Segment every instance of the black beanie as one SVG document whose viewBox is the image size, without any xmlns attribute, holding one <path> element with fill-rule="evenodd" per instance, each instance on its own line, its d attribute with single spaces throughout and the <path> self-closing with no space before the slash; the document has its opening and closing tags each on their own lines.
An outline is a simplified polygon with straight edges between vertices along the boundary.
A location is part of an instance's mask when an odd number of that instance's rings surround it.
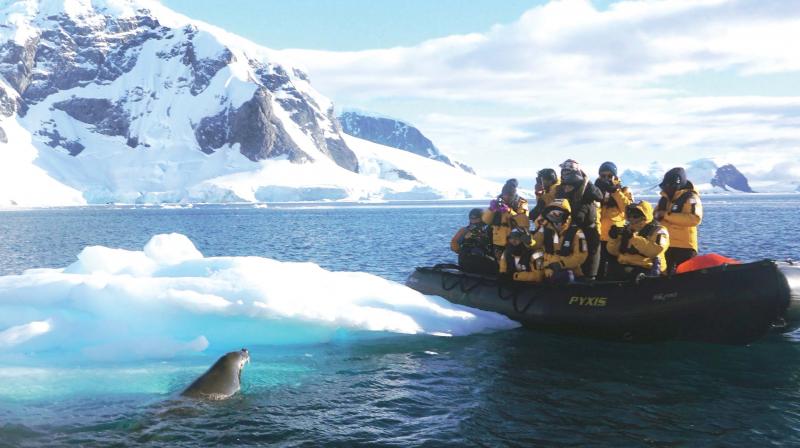
<svg viewBox="0 0 800 448">
<path fill-rule="evenodd" d="M 482 216 L 483 212 L 484 211 L 480 208 L 473 208 L 469 213 L 469 218 L 479 218 Z"/>
<path fill-rule="evenodd" d="M 516 195 L 518 184 L 518 183 L 517 179 L 511 179 L 507 180 L 502 189 L 502 194 L 507 194 L 511 196 L 512 196 Z"/>
<path fill-rule="evenodd" d="M 673 186 L 677 189 L 682 189 L 686 187 L 688 183 L 686 172 L 684 168 L 680 167 L 675 167 L 666 172 L 664 176 L 663 180 L 659 186 L 663 189 L 668 187 Z"/>
<path fill-rule="evenodd" d="M 558 180 L 556 171 L 555 170 L 550 168 L 546 168 L 539 171 L 538 170 L 537 176 L 543 180 L 548 180 L 553 183 L 554 183 Z"/>
</svg>

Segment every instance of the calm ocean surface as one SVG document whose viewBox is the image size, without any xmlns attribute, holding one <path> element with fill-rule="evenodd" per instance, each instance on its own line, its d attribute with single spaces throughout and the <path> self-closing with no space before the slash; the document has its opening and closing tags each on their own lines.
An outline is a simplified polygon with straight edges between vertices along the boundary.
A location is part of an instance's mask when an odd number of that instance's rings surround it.
<svg viewBox="0 0 800 448">
<path fill-rule="evenodd" d="M 776 337 L 745 347 L 679 343 L 631 345 L 549 335 L 519 329 L 493 334 L 451 338 L 389 335 L 381 338 L 347 338 L 314 346 L 250 347 L 254 361 L 243 372 L 243 393 L 225 402 L 206 404 L 173 403 L 169 398 L 215 359 L 80 366 L 58 370 L 59 379 L 36 377 L 55 373 L 30 366 L 0 366 L 0 446 L 51 446 L 71 444 L 87 446 L 216 446 L 221 445 L 358 446 L 800 446 L 800 339 Z M 415 266 L 453 260 L 447 244 L 473 204 L 444 203 L 371 206 L 196 206 L 192 208 L 90 208 L 0 211 L 0 275 L 17 274 L 28 268 L 67 266 L 86 245 L 100 245 L 140 250 L 153 234 L 175 232 L 187 235 L 206 256 L 253 255 L 287 261 L 313 261 L 330 270 L 364 271 L 402 282 Z M 800 258 L 800 196 L 704 197 L 706 217 L 701 228 L 701 252 L 718 252 L 741 260 Z M 69 384 L 57 393 L 35 393 L 37 384 Z"/>
</svg>

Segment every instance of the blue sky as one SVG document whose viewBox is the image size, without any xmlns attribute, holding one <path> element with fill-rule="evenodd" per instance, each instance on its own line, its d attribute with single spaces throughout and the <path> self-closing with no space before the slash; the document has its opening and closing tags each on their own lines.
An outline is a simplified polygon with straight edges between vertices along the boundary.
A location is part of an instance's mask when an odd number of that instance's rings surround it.
<svg viewBox="0 0 800 448">
<path fill-rule="evenodd" d="M 275 49 L 296 48 L 343 51 L 414 45 L 431 38 L 485 31 L 495 24 L 513 22 L 527 10 L 548 0 L 240 0 L 230 1 L 208 0 L 162 0 L 165 5 L 190 17 L 208 22 L 241 35 L 261 44 Z M 598 7 L 605 7 L 610 1 L 594 1 Z"/>
<path fill-rule="evenodd" d="M 800 54 L 791 43 L 800 41 L 800 1 L 776 0 L 358 0 L 238 0 L 234 2 L 186 0 L 161 0 L 167 6 L 190 17 L 208 22 L 271 48 L 282 49 L 287 60 L 309 71 L 313 86 L 334 101 L 337 109 L 356 109 L 400 118 L 418 127 L 445 153 L 476 168 L 483 176 L 507 176 L 510 164 L 532 172 L 574 157 L 591 168 L 610 158 L 621 168 L 645 170 L 655 161 L 670 167 L 701 158 L 713 158 L 718 164 L 733 163 L 753 178 L 800 178 Z"/>
</svg>

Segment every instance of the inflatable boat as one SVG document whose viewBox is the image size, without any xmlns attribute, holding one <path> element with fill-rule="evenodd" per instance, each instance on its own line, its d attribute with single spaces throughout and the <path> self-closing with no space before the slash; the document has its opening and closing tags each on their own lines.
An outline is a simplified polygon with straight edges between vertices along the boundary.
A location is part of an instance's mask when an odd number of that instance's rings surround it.
<svg viewBox="0 0 800 448">
<path fill-rule="evenodd" d="M 558 285 L 525 283 L 461 272 L 455 264 L 416 268 L 405 284 L 423 294 L 440 296 L 453 303 L 503 314 L 529 328 L 543 331 L 631 342 L 653 342 L 669 340 L 682 340 L 729 344 L 749 344 L 772 332 L 787 333 L 800 327 L 800 263 L 765 261 L 744 264 L 724 265 L 667 277 L 641 277 L 628 281 L 589 281 Z"/>
</svg>

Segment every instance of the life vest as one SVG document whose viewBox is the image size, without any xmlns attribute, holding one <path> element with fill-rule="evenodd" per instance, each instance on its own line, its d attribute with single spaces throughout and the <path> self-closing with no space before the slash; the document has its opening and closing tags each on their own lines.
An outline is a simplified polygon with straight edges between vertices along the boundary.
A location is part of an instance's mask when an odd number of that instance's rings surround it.
<svg viewBox="0 0 800 448">
<path fill-rule="evenodd" d="M 571 255 L 574 251 L 574 248 L 572 243 L 577 233 L 580 229 L 575 225 L 570 225 L 564 233 L 559 237 L 551 227 L 544 227 L 544 244 L 545 252 L 552 255 L 555 254 L 564 257 Z M 564 238 L 560 248 L 556 252 L 554 241 L 555 237 Z"/>
<path fill-rule="evenodd" d="M 697 233 L 697 228 L 702 221 L 702 207 L 699 195 L 690 181 L 686 188 L 677 192 L 675 199 L 669 198 L 663 193 L 658 205 L 657 209 L 665 213 L 660 223 L 668 230 L 670 239 L 670 246 L 676 248 L 685 248 L 698 250 Z"/>
</svg>

